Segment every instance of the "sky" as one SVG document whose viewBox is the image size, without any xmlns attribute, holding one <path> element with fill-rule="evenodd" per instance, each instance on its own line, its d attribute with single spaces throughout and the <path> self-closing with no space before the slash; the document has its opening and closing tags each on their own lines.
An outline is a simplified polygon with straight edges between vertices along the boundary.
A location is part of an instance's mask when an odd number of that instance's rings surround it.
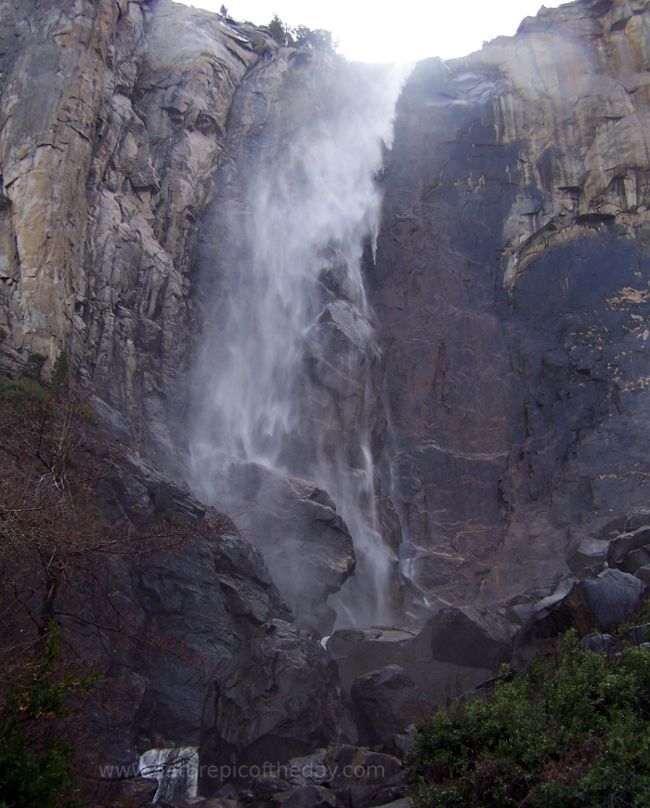
<svg viewBox="0 0 650 808">
<path fill-rule="evenodd" d="M 433 56 L 447 59 L 465 55 L 480 48 L 483 42 L 499 35 L 513 35 L 523 17 L 535 15 L 542 4 L 541 0 L 396 0 L 395 4 L 375 0 L 271 0 L 225 0 L 229 14 L 237 20 L 266 24 L 276 12 L 291 27 L 302 24 L 312 28 L 322 28 L 332 31 L 339 43 L 338 51 L 349 59 L 370 62 L 411 62 Z M 179 0 L 187 5 L 218 11 L 224 0 Z M 544 0 L 547 8 L 561 5 L 560 0 Z"/>
</svg>

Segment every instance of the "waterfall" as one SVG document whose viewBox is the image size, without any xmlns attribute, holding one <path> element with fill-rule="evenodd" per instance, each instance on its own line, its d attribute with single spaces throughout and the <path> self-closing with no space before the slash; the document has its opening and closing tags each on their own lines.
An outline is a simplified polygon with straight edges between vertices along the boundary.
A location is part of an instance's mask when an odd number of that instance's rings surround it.
<svg viewBox="0 0 650 808">
<path fill-rule="evenodd" d="M 150 749 L 140 756 L 138 767 L 139 776 L 158 781 L 158 787 L 153 799 L 154 804 L 162 800 L 166 804 L 176 798 L 186 798 L 191 799 L 197 797 L 198 787 L 199 755 L 197 747 L 180 747 L 176 748 Z"/>
<path fill-rule="evenodd" d="M 372 368 L 379 356 L 362 274 L 363 255 L 373 253 L 380 220 L 381 196 L 376 176 L 382 167 L 383 150 L 390 147 L 395 105 L 406 71 L 395 67 L 352 64 L 316 54 L 306 63 L 301 59 L 263 67 L 257 81 L 266 87 L 275 79 L 276 93 L 257 135 L 248 145 L 238 167 L 229 166 L 216 180 L 228 187 L 217 200 L 213 232 L 202 249 L 201 263 L 205 281 L 203 346 L 194 374 L 190 438 L 191 484 L 198 496 L 216 505 L 224 505 L 227 470 L 235 464 L 253 463 L 276 472 L 312 480 L 332 497 L 353 538 L 358 571 L 335 599 L 340 625 L 383 622 L 390 620 L 389 575 L 394 558 L 383 540 L 378 522 L 371 435 L 376 396 L 372 388 Z"/>
</svg>

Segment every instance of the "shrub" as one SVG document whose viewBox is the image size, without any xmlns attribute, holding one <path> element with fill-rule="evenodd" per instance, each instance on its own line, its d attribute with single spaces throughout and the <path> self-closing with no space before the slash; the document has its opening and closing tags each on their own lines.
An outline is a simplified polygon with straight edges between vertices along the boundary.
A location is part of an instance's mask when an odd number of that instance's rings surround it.
<svg viewBox="0 0 650 808">
<path fill-rule="evenodd" d="M 552 654 L 537 657 L 525 672 L 515 675 L 506 668 L 488 697 L 440 709 L 430 720 L 420 725 L 408 763 L 417 808 L 485 806 L 532 808 L 574 808 L 609 805 L 650 806 L 650 650 L 638 647 L 627 648 L 618 656 L 608 657 L 580 649 L 577 636 L 571 631 Z"/>
<path fill-rule="evenodd" d="M 60 722 L 70 714 L 70 704 L 75 695 L 90 690 L 96 681 L 96 677 L 81 677 L 69 671 L 61 672 L 57 668 L 61 650 L 61 631 L 55 623 L 51 623 L 42 642 L 39 653 L 15 680 L 6 689 L 0 714 L 0 807 L 9 808 L 72 808 L 81 804 L 75 799 L 76 781 L 72 773 L 72 746 L 61 733 Z"/>
</svg>

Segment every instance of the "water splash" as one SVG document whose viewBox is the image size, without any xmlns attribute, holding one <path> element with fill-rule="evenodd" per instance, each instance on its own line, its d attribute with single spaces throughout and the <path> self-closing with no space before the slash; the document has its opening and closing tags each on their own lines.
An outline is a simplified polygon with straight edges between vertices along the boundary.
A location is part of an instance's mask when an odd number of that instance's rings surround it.
<svg viewBox="0 0 650 808">
<path fill-rule="evenodd" d="M 377 515 L 374 466 L 371 449 L 372 409 L 377 405 L 370 372 L 379 355 L 362 275 L 364 250 L 374 252 L 381 214 L 381 196 L 377 181 L 385 148 L 390 147 L 396 99 L 408 71 L 391 66 L 353 65 L 314 56 L 307 66 L 269 65 L 269 77 L 284 76 L 258 138 L 249 148 L 245 170 L 240 165 L 234 202 L 220 209 L 216 217 L 228 224 L 204 254 L 203 264 L 211 264 L 213 284 L 204 327 L 204 347 L 196 367 L 190 448 L 193 489 L 205 500 L 212 503 L 225 470 L 234 462 L 254 462 L 274 470 L 311 479 L 328 491 L 348 526 L 355 545 L 357 572 L 336 600 L 340 624 L 365 624 L 390 620 L 389 575 L 394 559 L 383 541 Z"/>
</svg>

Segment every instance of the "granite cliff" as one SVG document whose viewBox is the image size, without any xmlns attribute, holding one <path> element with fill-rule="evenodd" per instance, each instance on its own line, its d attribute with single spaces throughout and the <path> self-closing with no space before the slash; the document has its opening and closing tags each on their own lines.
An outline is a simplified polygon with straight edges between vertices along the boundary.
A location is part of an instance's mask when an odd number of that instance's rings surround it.
<svg viewBox="0 0 650 808">
<path fill-rule="evenodd" d="M 245 455 L 213 486 L 214 467 L 193 465 L 196 427 L 209 432 L 216 418 L 197 398 L 197 358 L 207 343 L 215 356 L 229 343 L 234 321 L 260 313 L 224 311 L 241 247 L 241 226 L 255 178 L 268 163 L 281 165 L 295 132 L 328 119 L 342 97 L 353 109 L 357 81 L 365 82 L 369 99 L 388 74 L 347 66 L 333 55 L 281 47 L 261 29 L 165 0 L 17 0 L 0 4 L 0 368 L 13 377 L 38 353 L 46 376 L 63 353 L 95 410 L 101 445 L 121 448 L 97 493 L 105 513 L 143 529 L 161 516 L 190 519 L 193 539 L 150 560 L 123 559 L 97 569 L 119 595 L 137 646 L 106 624 L 106 603 L 87 595 L 62 596 L 53 614 L 88 608 L 84 631 L 61 615 L 74 647 L 107 674 L 123 702 L 98 708 L 94 730 L 104 761 L 127 766 L 146 751 L 197 748 L 204 764 L 260 764 L 274 755 L 283 762 L 338 743 L 315 759 L 319 766 L 366 754 L 342 743 L 382 746 L 382 755 L 402 752 L 401 721 L 488 677 L 501 660 L 568 625 L 607 629 L 613 617 L 631 613 L 650 575 L 650 509 L 648 499 L 650 428 L 650 4 L 645 0 L 580 0 L 524 20 L 516 37 L 496 39 L 462 60 L 420 62 L 406 80 L 397 102 L 392 143 L 365 172 L 382 200 L 381 217 L 361 215 L 353 233 L 320 250 L 317 290 L 308 303 L 320 314 L 302 353 L 295 419 L 274 467 Z M 256 783 L 252 799 L 273 805 L 323 804 L 378 805 L 400 796 L 399 763 L 386 755 L 383 783 L 286 780 Z M 367 545 L 357 540 L 368 524 L 382 540 L 381 574 L 367 572 Z M 381 579 L 387 611 L 373 611 L 363 592 Z M 368 614 L 388 615 L 395 628 L 369 626 Z M 355 287 L 348 268 L 358 259 L 364 281 Z M 338 629 L 323 649 L 317 636 L 331 631 L 338 610 Z M 215 518 L 209 505 L 226 511 L 236 524 Z"/>
</svg>

